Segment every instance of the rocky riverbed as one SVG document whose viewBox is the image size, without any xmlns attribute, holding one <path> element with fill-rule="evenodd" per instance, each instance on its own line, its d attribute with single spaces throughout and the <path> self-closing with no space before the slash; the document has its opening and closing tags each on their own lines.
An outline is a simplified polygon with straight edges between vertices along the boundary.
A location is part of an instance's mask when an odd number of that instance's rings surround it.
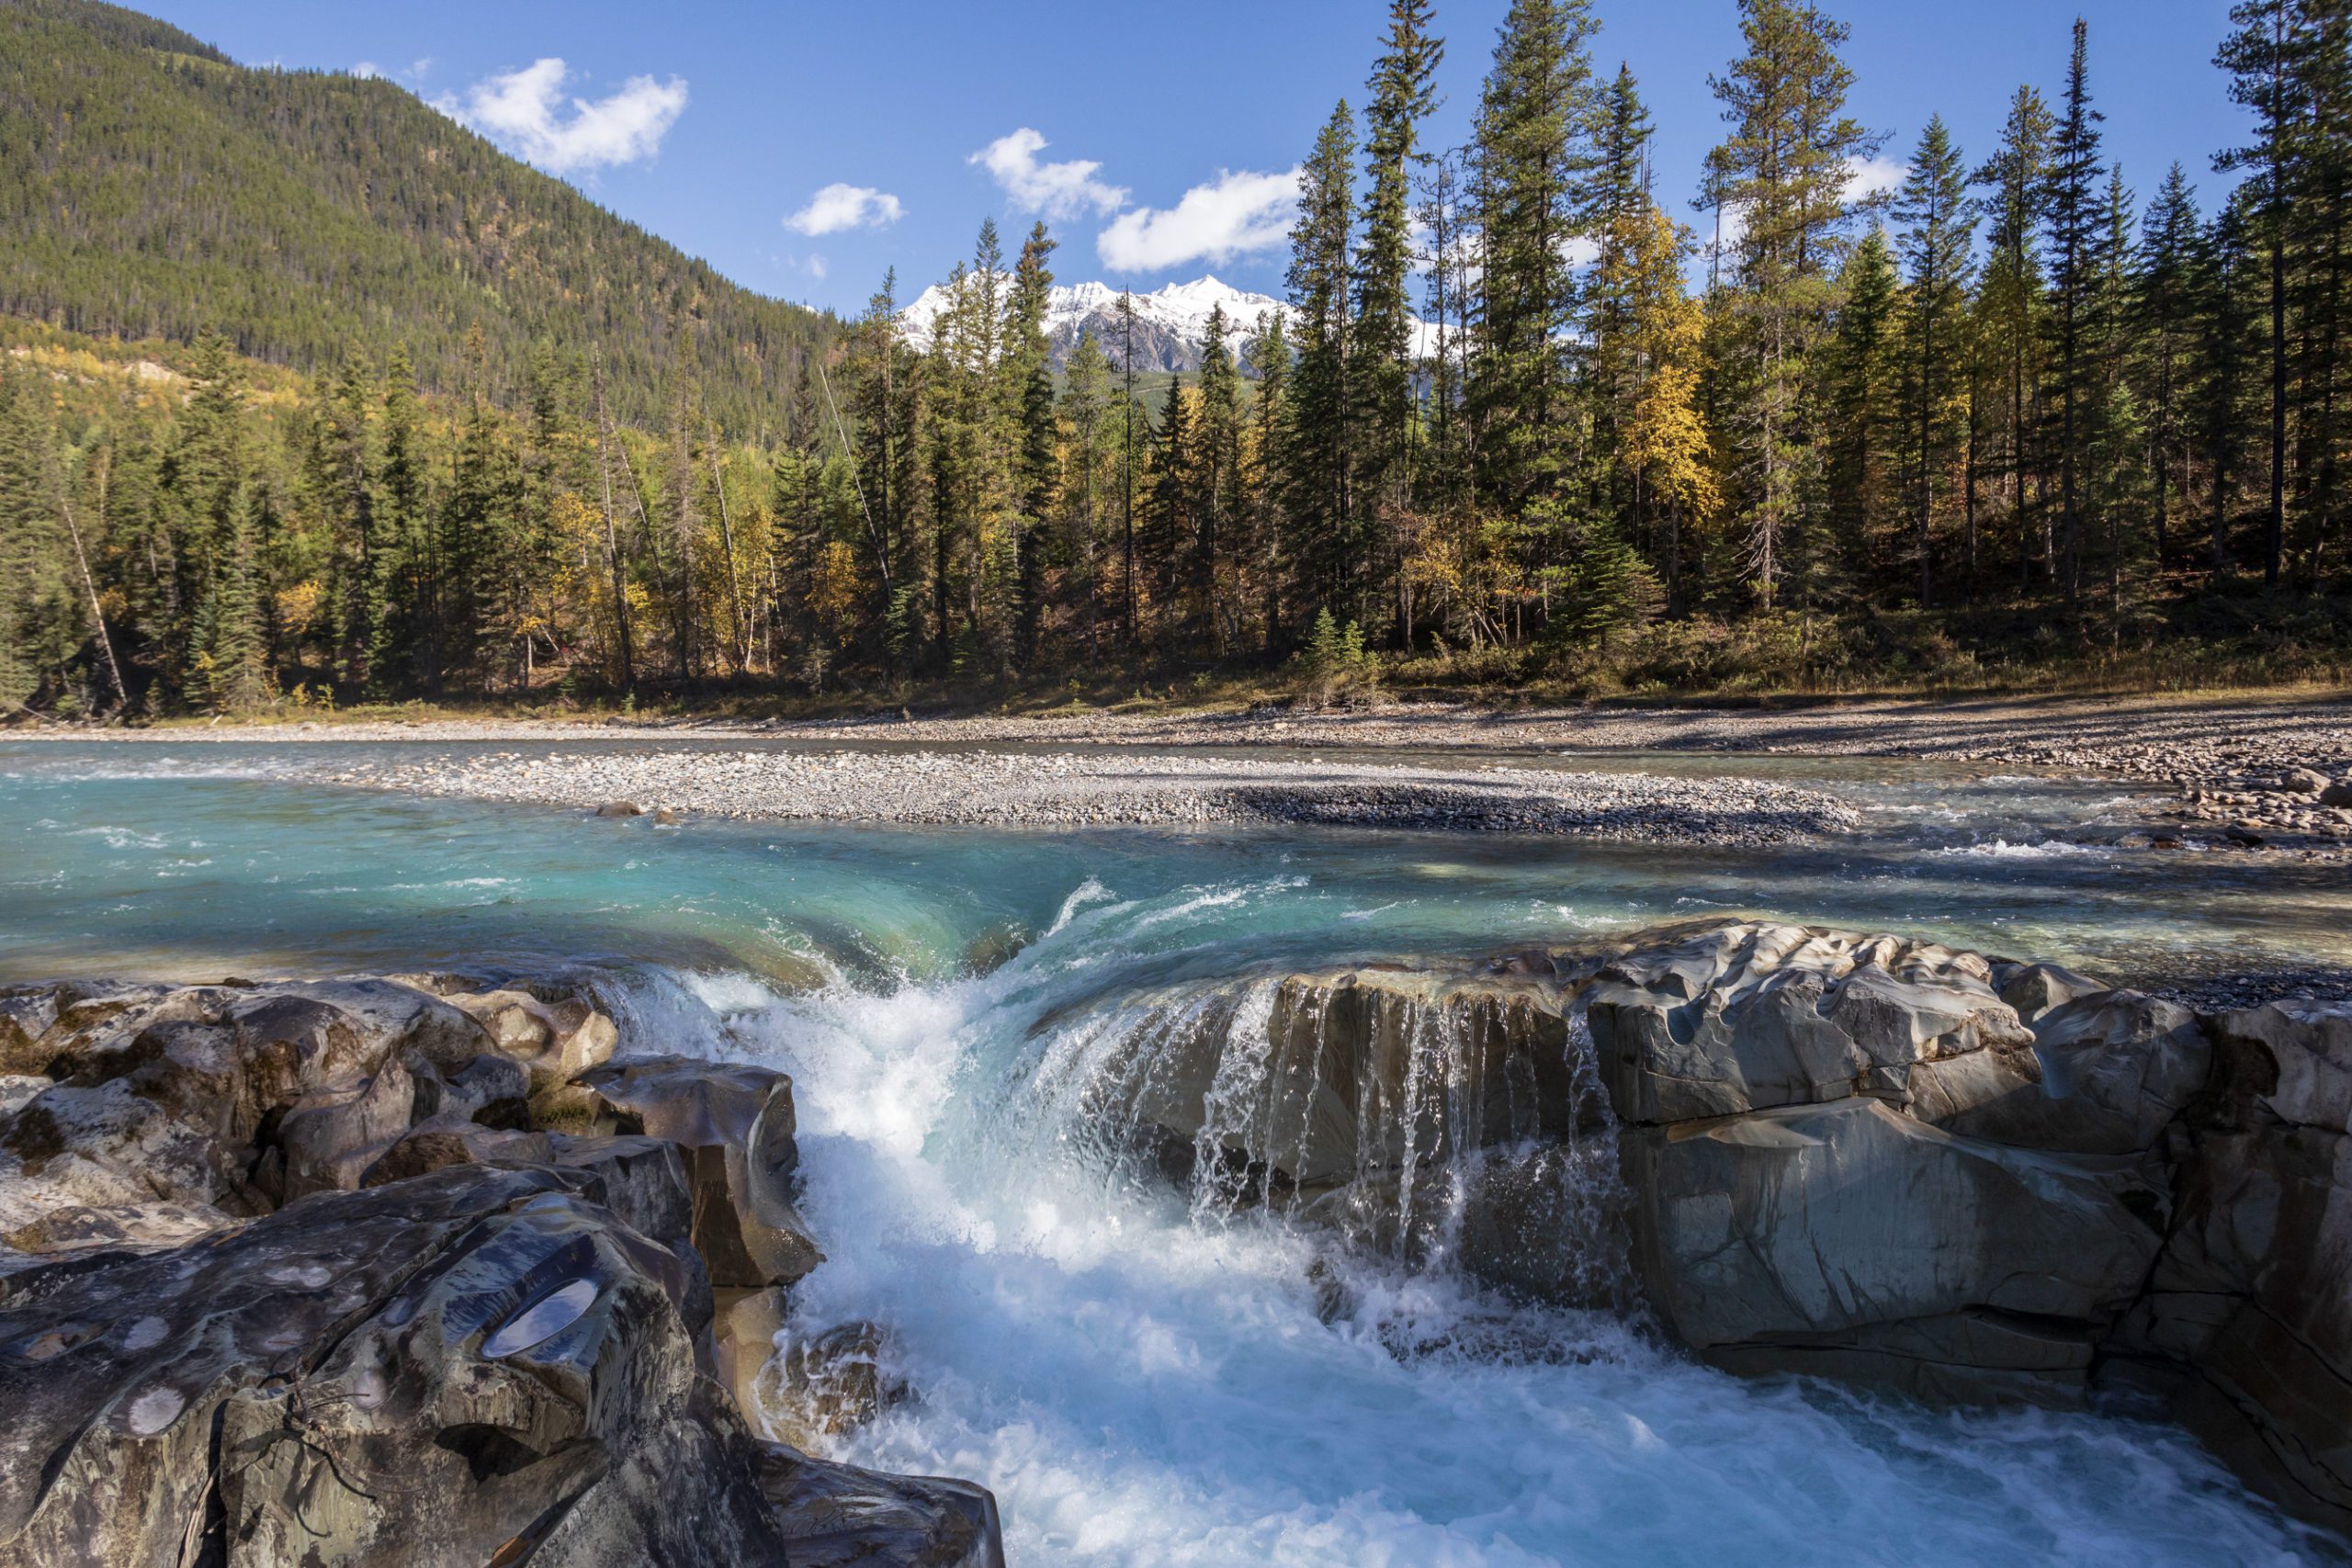
<svg viewBox="0 0 2352 1568">
<path fill-rule="evenodd" d="M 1850 829 L 1860 818 L 1849 805 L 1820 791 L 1744 779 L 1702 779 L 1498 767 L 1448 768 L 1226 758 L 1172 753 L 1125 754 L 734 750 L 716 746 L 654 750 L 596 748 L 535 755 L 503 752 L 427 761 L 370 761 L 319 771 L 318 779 L 343 785 L 607 810 L 845 822 L 1057 827 L 1129 825 L 1187 827 L 1282 823 L 1556 833 L 1622 840 L 1765 844 Z"/>
<path fill-rule="evenodd" d="M 511 740 L 547 744 L 632 738 L 722 745 L 730 738 L 910 743 L 967 748 L 995 745 L 1490 751 L 1519 756 L 1627 750 L 1875 757 L 2015 767 L 2115 778 L 2160 786 L 2149 825 L 2245 848 L 2327 849 L 2352 846 L 2352 698 L 2251 695 L 2217 697 L 1995 698 L 1962 701 L 1848 701 L 1711 707 L 1491 708 L 1456 703 L 1390 703 L 1337 712 L 1267 705 L 1247 709 L 1136 712 L 1078 709 L 1016 715 L 933 716 L 895 709 L 843 719 L 435 720 L 89 730 L 56 726 L 11 729 L 10 738 L 180 741 Z M 1538 813 L 1444 812 L 1480 804 L 1459 795 L 1394 795 L 1332 817 L 1322 804 L 1286 814 L 1231 793 L 1232 775 L 1180 782 L 1163 759 L 1159 784 L 1133 790 L 1105 781 L 1094 800 L 1070 782 L 1001 795 L 984 769 L 972 779 L 977 796 L 899 788 L 886 771 L 869 793 L 883 809 L 861 819 L 919 822 L 1007 822 L 1016 809 L 1041 822 L 1331 820 L 1544 829 L 1643 838 L 1700 802 L 1661 797 L 1646 823 L 1594 795 Z M 707 802 L 698 808 L 853 820 L 862 814 L 826 808 L 817 793 L 812 810 Z M 492 797 L 546 800 L 499 779 Z M 1392 791 L 1435 782 L 1385 780 Z M 601 804 L 570 794 L 560 804 Z"/>
</svg>

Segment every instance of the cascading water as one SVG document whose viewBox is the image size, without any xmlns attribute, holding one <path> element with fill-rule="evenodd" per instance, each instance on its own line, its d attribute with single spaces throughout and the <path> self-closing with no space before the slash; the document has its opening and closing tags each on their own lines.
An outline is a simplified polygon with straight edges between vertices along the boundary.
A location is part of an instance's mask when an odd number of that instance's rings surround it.
<svg viewBox="0 0 2352 1568">
<path fill-rule="evenodd" d="M 1611 1291 L 1614 1150 L 1573 1013 L 1510 1012 L 1471 979 L 1381 968 L 1373 954 L 1469 954 L 1717 908 L 1759 908 L 2041 955 L 2110 975 L 2345 955 L 2352 912 L 2338 873 L 2091 852 L 1999 855 L 1960 847 L 2086 809 L 2036 784 L 1930 778 L 1904 789 L 1888 836 L 1829 851 L 1702 852 L 1447 836 L 904 833 L 707 822 L 675 830 L 458 802 L 360 796 L 271 781 L 270 761 L 222 749 L 0 749 L 0 965 L 16 976 L 379 972 L 477 961 L 612 963 L 628 1049 L 763 1061 L 796 1077 L 807 1213 L 831 1258 L 794 1290 L 790 1338 L 873 1322 L 909 1399 L 833 1441 L 841 1457 L 897 1471 L 975 1476 L 998 1492 L 1013 1560 L 1023 1564 L 2063 1563 L 2274 1563 L 2322 1560 L 2330 1549 L 2255 1504 L 2178 1431 L 2101 1414 L 1945 1414 L 1801 1382 L 1743 1382 L 1698 1366 L 1630 1327 Z M 1040 932 L 1012 962 L 975 977 L 965 960 Z"/>
<path fill-rule="evenodd" d="M 1120 987 L 1152 918 L 1181 902 L 1101 897 L 989 976 L 788 996 L 739 977 L 643 974 L 629 1002 L 631 1038 L 782 1066 L 797 1075 L 808 1211 L 834 1256 L 797 1290 L 786 1345 L 861 1319 L 887 1325 L 888 1369 L 913 1394 L 833 1446 L 855 1463 L 983 1477 L 998 1491 L 1016 1562 L 1089 1563 L 1973 1562 L 2019 1552 L 2063 1562 L 2298 1562 L 2312 1541 L 2245 1506 L 2194 1445 L 2166 1429 L 2085 1415 L 1936 1413 L 1822 1386 L 1743 1383 L 1691 1364 L 1640 1332 L 1624 1308 L 1613 1136 L 1580 1018 L 1521 1015 L 1409 976 L 1381 988 L 1276 976 Z M 1511 1275 L 1530 1235 L 1573 1239 L 1531 1279 Z M 1308 1110 L 1345 1100 L 1347 1141 Z M 1483 1235 L 1482 1215 L 1518 1214 L 1524 1234 Z"/>
</svg>

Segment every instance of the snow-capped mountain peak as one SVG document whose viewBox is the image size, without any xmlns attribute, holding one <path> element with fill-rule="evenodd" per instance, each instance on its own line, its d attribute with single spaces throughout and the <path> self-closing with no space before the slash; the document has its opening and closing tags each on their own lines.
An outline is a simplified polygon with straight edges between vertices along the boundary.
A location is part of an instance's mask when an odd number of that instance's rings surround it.
<svg viewBox="0 0 2352 1568">
<path fill-rule="evenodd" d="M 1133 292 L 1133 350 L 1137 369 L 1188 370 L 1196 369 L 1211 315 L 1222 307 L 1231 350 L 1238 356 L 1242 341 L 1256 333 L 1261 317 L 1284 308 L 1282 301 L 1205 276 L 1190 282 L 1171 284 L 1151 292 Z M 1129 332 L 1121 318 L 1122 291 L 1098 280 L 1054 287 L 1049 292 L 1046 331 L 1057 364 L 1090 333 L 1118 364 Z M 928 347 L 938 321 L 952 303 L 947 287 L 933 284 L 899 312 L 901 333 L 916 347 Z"/>
</svg>

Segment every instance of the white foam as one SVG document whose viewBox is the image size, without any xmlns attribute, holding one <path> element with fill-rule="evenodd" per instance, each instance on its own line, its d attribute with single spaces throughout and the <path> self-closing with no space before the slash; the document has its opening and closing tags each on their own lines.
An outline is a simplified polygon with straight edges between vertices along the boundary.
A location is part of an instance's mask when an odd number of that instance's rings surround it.
<svg viewBox="0 0 2352 1568">
<path fill-rule="evenodd" d="M 845 1460 L 899 1471 L 977 1476 L 998 1493 L 1012 1561 L 1051 1564 L 1464 1564 L 1762 1562 L 1959 1563 L 2007 1560 L 2126 1564 L 2297 1561 L 2297 1538 L 2256 1509 L 2179 1433 L 2083 1415 L 1945 1415 L 1811 1386 L 1743 1382 L 1702 1368 L 1604 1318 L 1511 1309 L 1457 1279 L 1339 1255 L 1351 1311 L 1327 1325 L 1307 1271 L 1329 1243 L 1260 1213 L 1204 1214 L 1174 1192 L 1111 1164 L 1061 1111 L 1053 1070 L 1099 1049 L 1125 993 L 1102 991 L 1106 972 L 1172 927 L 1300 885 L 1290 878 L 1120 903 L 1107 887 L 994 975 L 876 994 L 836 983 L 816 996 L 781 997 L 742 976 L 658 977 L 631 1001 L 663 1047 L 774 1063 L 796 1075 L 807 1211 L 831 1259 L 794 1290 L 796 1333 L 865 1317 L 888 1325 L 897 1366 L 921 1396 L 839 1446 Z"/>
</svg>

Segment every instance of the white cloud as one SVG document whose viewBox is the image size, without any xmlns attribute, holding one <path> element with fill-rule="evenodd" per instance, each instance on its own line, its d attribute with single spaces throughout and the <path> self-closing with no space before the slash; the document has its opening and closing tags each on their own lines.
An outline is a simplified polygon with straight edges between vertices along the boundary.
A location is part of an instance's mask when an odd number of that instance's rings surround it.
<svg viewBox="0 0 2352 1568">
<path fill-rule="evenodd" d="M 862 227 L 883 227 L 903 217 L 903 206 L 896 196 L 873 188 L 835 182 L 819 189 L 803 208 L 784 219 L 785 226 L 812 238 Z"/>
<path fill-rule="evenodd" d="M 1842 192 L 1844 201 L 1851 204 L 1895 191 L 1908 175 L 1908 164 L 1882 155 L 1874 155 L 1867 159 L 1849 159 L 1847 165 L 1848 177 Z"/>
<path fill-rule="evenodd" d="M 1126 205 L 1127 189 L 1112 186 L 1097 178 L 1099 162 L 1080 160 L 1040 164 L 1036 154 L 1049 144 L 1038 130 L 1023 127 L 1005 135 L 967 158 L 967 164 L 983 164 L 1018 209 L 1064 221 L 1088 213 L 1108 214 Z"/>
<path fill-rule="evenodd" d="M 804 264 L 805 269 L 813 279 L 822 280 L 828 276 L 829 265 L 825 257 L 820 254 L 811 254 Z"/>
<path fill-rule="evenodd" d="M 364 60 L 354 64 L 350 69 L 349 74 L 359 79 L 372 79 L 380 77 L 385 74 L 374 62 Z"/>
<path fill-rule="evenodd" d="M 1849 159 L 1846 178 L 1840 197 L 1849 206 L 1896 191 L 1909 174 L 1909 164 L 1880 154 L 1865 159 Z M 1720 247 L 1726 256 L 1736 251 L 1745 232 L 1745 210 L 1741 204 L 1728 204 L 1720 214 Z M 1715 214 L 1701 214 L 1702 243 L 1716 243 Z"/>
<path fill-rule="evenodd" d="M 1171 209 L 1139 209 L 1121 215 L 1098 235 L 1097 250 L 1105 265 L 1119 271 L 1148 271 L 1181 265 L 1202 259 L 1220 264 L 1237 255 L 1271 248 L 1285 241 L 1295 215 L 1300 173 L 1296 168 L 1280 174 L 1221 171 L 1215 181 L 1191 188 Z"/>
<path fill-rule="evenodd" d="M 1570 266 L 1580 270 L 1595 264 L 1600 258 L 1600 245 L 1597 240 L 1582 235 L 1572 235 L 1561 243 L 1561 252 Z"/>
<path fill-rule="evenodd" d="M 597 101 L 571 97 L 567 116 L 560 94 L 569 73 L 563 59 L 548 56 L 523 69 L 486 78 L 468 88 L 462 96 L 446 95 L 435 103 L 445 112 L 517 152 L 525 159 L 554 173 L 625 164 L 650 157 L 687 104 L 687 84 L 675 75 L 664 84 L 644 75 L 628 78 L 617 92 Z"/>
</svg>

